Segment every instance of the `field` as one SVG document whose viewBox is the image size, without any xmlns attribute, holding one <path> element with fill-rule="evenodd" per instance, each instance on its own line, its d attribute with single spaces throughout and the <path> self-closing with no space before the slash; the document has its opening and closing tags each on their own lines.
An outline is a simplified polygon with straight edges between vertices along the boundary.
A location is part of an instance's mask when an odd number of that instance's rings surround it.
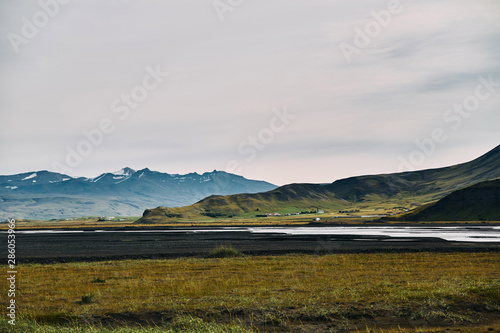
<svg viewBox="0 0 500 333">
<path fill-rule="evenodd" d="M 237 251 L 225 249 L 204 258 L 184 258 L 164 260 L 135 260 L 49 264 L 22 264 L 18 266 L 17 286 L 18 322 L 14 329 L 3 319 L 0 323 L 0 331 L 5 332 L 282 332 L 480 332 L 500 331 L 500 253 L 336 254 L 320 255 L 241 256 Z M 2 300 L 2 312 L 7 304 Z"/>
<path fill-rule="evenodd" d="M 378 224 L 385 225 L 389 224 L 408 223 L 398 219 L 398 215 L 392 216 L 382 219 L 376 217 L 370 218 L 362 217 L 359 215 L 378 215 L 390 213 L 396 210 L 361 210 L 360 212 L 350 213 L 326 212 L 323 214 L 306 214 L 286 216 L 271 216 L 264 218 L 256 218 L 254 214 L 246 216 L 231 218 L 180 219 L 174 221 L 159 223 L 155 223 L 154 226 L 180 227 L 203 226 L 285 226 L 283 225 L 295 226 L 306 225 L 312 223 L 314 218 L 320 218 L 320 223 L 324 225 L 357 225 Z M 16 230 L 26 229 L 43 228 L 49 229 L 68 228 L 79 228 L 86 227 L 90 228 L 125 227 L 150 227 L 152 224 L 141 224 L 135 223 L 140 217 L 124 217 L 123 220 L 107 221 L 98 221 L 98 217 L 82 217 L 69 220 L 16 220 Z M 495 224 L 500 221 L 457 221 L 453 223 L 474 224 L 472 223 L 491 224 Z M 449 221 L 422 221 L 417 224 L 449 224 Z M 0 230 L 7 230 L 7 223 L 0 223 Z"/>
</svg>

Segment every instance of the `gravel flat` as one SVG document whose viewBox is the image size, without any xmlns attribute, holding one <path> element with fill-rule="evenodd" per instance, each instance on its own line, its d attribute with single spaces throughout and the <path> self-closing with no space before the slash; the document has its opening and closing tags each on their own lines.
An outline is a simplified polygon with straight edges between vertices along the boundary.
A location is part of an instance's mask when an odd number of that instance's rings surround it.
<svg viewBox="0 0 500 333">
<path fill-rule="evenodd" d="M 464 242 L 451 242 L 436 238 L 426 238 L 391 237 L 376 235 L 289 235 L 277 233 L 253 233 L 245 231 L 211 231 L 199 232 L 201 228 L 171 228 L 172 232 L 163 232 L 153 227 L 134 230 L 110 228 L 103 232 L 86 229 L 71 229 L 71 232 L 53 233 L 16 233 L 16 256 L 19 263 L 39 262 L 41 263 L 152 258 L 199 257 L 205 256 L 218 245 L 228 245 L 248 255 L 276 255 L 294 253 L 315 253 L 319 254 L 332 253 L 422 252 L 467 252 L 500 251 L 500 243 Z M 6 237 L 1 237 L 0 245 L 3 249 L 7 248 Z"/>
</svg>

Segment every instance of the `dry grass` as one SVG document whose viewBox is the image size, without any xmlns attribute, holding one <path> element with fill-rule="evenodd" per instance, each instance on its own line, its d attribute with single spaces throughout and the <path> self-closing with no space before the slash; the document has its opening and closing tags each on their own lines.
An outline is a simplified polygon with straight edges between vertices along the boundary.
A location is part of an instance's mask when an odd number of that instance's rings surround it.
<svg viewBox="0 0 500 333">
<path fill-rule="evenodd" d="M 162 311 L 185 315 L 204 313 L 208 317 L 218 318 L 222 310 L 230 316 L 258 314 L 261 322 L 270 322 L 279 327 L 290 327 L 297 322 L 330 322 L 341 328 L 347 329 L 356 323 L 356 318 L 372 318 L 389 315 L 404 319 L 405 323 L 478 323 L 489 318 L 480 314 L 489 308 L 497 317 L 500 313 L 500 253 L 443 254 L 423 253 L 419 254 L 340 254 L 320 256 L 298 255 L 212 259 L 191 259 L 118 261 L 43 265 L 39 264 L 22 265 L 18 267 L 18 312 L 23 318 L 44 322 L 58 322 L 64 317 L 72 319 L 120 313 L 142 313 Z M 84 296 L 90 296 L 90 303 L 82 302 Z"/>
</svg>

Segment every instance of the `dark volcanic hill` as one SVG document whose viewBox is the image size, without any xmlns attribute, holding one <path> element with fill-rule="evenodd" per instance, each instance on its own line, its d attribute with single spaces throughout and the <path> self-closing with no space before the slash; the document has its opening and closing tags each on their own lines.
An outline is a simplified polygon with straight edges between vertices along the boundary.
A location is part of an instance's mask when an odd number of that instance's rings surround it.
<svg viewBox="0 0 500 333">
<path fill-rule="evenodd" d="M 401 217 L 401 220 L 412 221 L 500 221 L 500 179 L 482 182 L 454 192 L 434 203 L 429 204 Z"/>
<path fill-rule="evenodd" d="M 500 177 L 500 146 L 497 147 L 480 157 L 470 162 L 448 167 L 392 174 L 354 177 L 340 180 L 326 186 L 328 190 L 347 200 L 355 202 L 367 200 L 367 197 L 396 198 L 402 198 L 405 196 L 419 197 L 426 201 L 431 201 L 439 199 L 454 191 L 474 184 L 483 181 L 491 180 Z"/>
<path fill-rule="evenodd" d="M 69 176 L 45 171 L 32 172 L 8 176 L 0 176 L 0 215 L 13 218 L 42 219 L 63 218 L 85 216 L 140 216 L 147 207 L 168 206 L 174 207 L 190 205 L 205 197 L 215 194 L 223 195 L 241 193 L 251 193 L 262 192 L 274 189 L 277 186 L 261 181 L 249 180 L 237 175 L 219 171 L 208 172 L 203 174 L 192 173 L 184 175 L 162 173 L 145 169 L 136 171 L 129 168 L 125 168 L 117 172 L 111 173 L 105 173 L 95 178 L 73 178 Z"/>
<path fill-rule="evenodd" d="M 401 173 L 353 177 L 336 181 L 328 185 L 312 184 L 294 184 L 283 186 L 265 193 L 251 194 L 242 194 L 227 196 L 212 196 L 204 199 L 188 207 L 172 208 L 161 207 L 145 211 L 142 219 L 137 223 L 152 223 L 171 220 L 179 217 L 192 218 L 198 218 L 202 216 L 232 216 L 257 211 L 304 209 L 316 207 L 326 208 L 334 210 L 349 207 L 372 206 L 382 203 L 397 206 L 419 205 L 440 199 L 452 192 L 480 182 L 500 178 L 500 145 L 493 150 L 470 162 L 448 167 Z"/>
</svg>

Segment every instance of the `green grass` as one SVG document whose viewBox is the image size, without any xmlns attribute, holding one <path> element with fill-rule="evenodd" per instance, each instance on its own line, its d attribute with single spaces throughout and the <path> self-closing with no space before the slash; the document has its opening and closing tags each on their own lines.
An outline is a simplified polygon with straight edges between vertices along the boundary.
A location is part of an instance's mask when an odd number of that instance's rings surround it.
<svg viewBox="0 0 500 333">
<path fill-rule="evenodd" d="M 85 325 L 73 323 L 64 325 L 50 324 L 41 324 L 32 320 L 26 320 L 22 319 L 13 326 L 4 319 L 0 320 L 0 332 L 5 333 L 63 333 L 133 333 L 137 332 L 146 333 L 176 333 L 180 332 L 193 333 L 249 333 L 253 331 L 244 328 L 236 324 L 221 324 L 206 322 L 199 318 L 191 316 L 177 316 L 173 321 L 162 326 L 150 327 L 106 327 L 102 325 Z"/>
</svg>

